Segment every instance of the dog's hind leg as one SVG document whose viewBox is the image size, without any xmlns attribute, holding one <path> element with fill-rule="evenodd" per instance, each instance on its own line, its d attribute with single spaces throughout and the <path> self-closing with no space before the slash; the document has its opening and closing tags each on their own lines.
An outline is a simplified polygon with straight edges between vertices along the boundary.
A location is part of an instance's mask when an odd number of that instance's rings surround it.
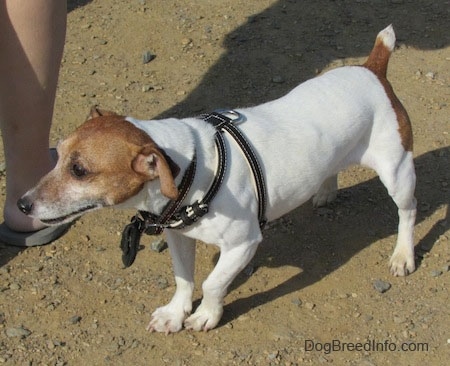
<svg viewBox="0 0 450 366">
<path fill-rule="evenodd" d="M 383 159 L 379 159 L 379 163 L 376 170 L 388 191 L 398 208 L 398 213 L 399 219 L 397 243 L 390 261 L 390 270 L 393 275 L 398 276 L 403 276 L 407 275 L 415 270 L 414 254 L 414 227 L 416 215 L 416 201 L 414 194 L 416 178 L 412 154 L 411 152 L 405 152 L 398 157 L 385 155 Z"/>
<path fill-rule="evenodd" d="M 313 197 L 313 206 L 318 207 L 323 206 L 335 200 L 337 196 L 338 183 L 337 179 L 337 174 L 327 178 L 322 184 L 319 189 L 317 193 Z"/>
</svg>

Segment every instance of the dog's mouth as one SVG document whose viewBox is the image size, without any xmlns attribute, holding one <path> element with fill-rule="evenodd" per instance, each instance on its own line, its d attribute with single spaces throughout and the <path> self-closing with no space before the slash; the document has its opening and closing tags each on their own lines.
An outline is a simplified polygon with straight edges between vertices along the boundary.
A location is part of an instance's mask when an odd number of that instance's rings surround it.
<svg viewBox="0 0 450 366">
<path fill-rule="evenodd" d="M 41 222 L 47 225 L 56 225 L 72 221 L 83 214 L 83 213 L 94 210 L 100 207 L 100 205 L 96 204 L 90 204 L 68 214 L 54 218 L 52 218 L 40 219 Z"/>
</svg>

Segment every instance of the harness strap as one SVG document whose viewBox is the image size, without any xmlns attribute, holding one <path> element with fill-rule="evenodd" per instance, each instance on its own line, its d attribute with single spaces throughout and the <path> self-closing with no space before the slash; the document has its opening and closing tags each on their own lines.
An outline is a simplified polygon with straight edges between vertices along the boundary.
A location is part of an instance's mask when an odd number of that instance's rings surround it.
<svg viewBox="0 0 450 366">
<path fill-rule="evenodd" d="M 265 213 L 267 204 L 266 194 L 267 190 L 265 181 L 260 164 L 252 147 L 248 142 L 246 138 L 243 134 L 240 129 L 233 124 L 233 120 L 217 112 L 213 112 L 213 113 L 202 116 L 204 120 L 213 124 L 219 132 L 224 130 L 230 134 L 240 147 L 248 162 L 252 171 L 257 192 L 258 202 L 258 217 L 261 228 L 264 227 L 267 221 L 265 217 Z M 231 112 L 238 113 L 233 111 Z"/>
</svg>

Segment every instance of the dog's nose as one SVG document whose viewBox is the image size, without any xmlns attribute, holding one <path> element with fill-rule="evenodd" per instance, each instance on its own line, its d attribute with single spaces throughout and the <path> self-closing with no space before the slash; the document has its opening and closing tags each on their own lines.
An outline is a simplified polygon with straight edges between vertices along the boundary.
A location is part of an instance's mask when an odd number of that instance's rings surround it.
<svg viewBox="0 0 450 366">
<path fill-rule="evenodd" d="M 26 197 L 22 197 L 17 201 L 17 205 L 18 207 L 24 214 L 29 215 L 31 212 L 33 207 L 33 203 L 28 199 Z"/>
</svg>

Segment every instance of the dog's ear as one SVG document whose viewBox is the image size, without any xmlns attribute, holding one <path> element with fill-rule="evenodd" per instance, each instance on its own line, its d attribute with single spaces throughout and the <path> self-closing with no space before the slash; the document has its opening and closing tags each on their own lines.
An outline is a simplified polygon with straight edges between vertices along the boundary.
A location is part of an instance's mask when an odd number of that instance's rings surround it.
<svg viewBox="0 0 450 366">
<path fill-rule="evenodd" d="M 102 116 L 117 116 L 117 113 L 110 111 L 102 110 L 97 107 L 98 106 L 93 106 L 90 111 L 89 116 L 88 114 L 87 120 Z"/>
<path fill-rule="evenodd" d="M 156 178 L 160 178 L 161 193 L 167 197 L 174 200 L 174 199 L 178 198 L 179 193 L 174 180 L 179 171 L 179 167 L 165 154 L 163 150 L 157 148 L 153 145 L 146 145 L 132 162 L 132 166 L 135 171 L 148 177 L 149 181 Z"/>
</svg>

